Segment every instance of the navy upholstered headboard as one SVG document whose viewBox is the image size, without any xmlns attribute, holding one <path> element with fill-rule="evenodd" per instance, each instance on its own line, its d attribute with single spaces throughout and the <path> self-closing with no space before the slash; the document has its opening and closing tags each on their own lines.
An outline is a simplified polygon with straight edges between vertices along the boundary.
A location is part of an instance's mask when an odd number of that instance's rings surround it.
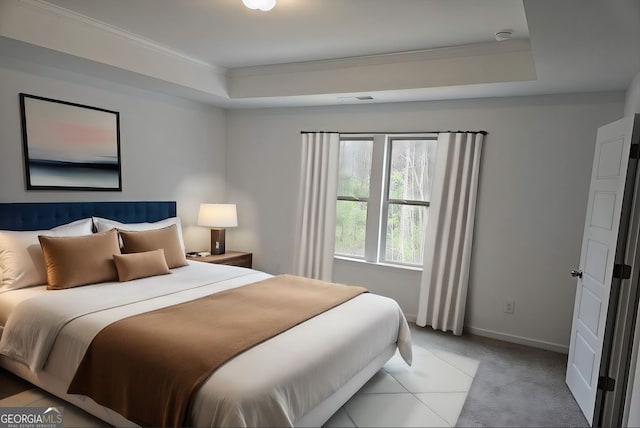
<svg viewBox="0 0 640 428">
<path fill-rule="evenodd" d="M 0 229 L 9 230 L 45 230 L 77 220 L 94 216 L 106 218 L 125 223 L 155 222 L 167 218 L 176 216 L 176 201 L 133 201 L 131 202 L 65 202 L 43 203 L 0 203 Z"/>
</svg>

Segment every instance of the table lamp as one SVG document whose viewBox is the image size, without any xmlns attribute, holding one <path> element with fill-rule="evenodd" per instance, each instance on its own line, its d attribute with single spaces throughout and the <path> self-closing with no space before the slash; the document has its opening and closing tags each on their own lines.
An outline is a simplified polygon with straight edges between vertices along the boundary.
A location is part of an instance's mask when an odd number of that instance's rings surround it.
<svg viewBox="0 0 640 428">
<path fill-rule="evenodd" d="M 225 228 L 230 227 L 237 227 L 237 213 L 235 204 L 201 204 L 199 209 L 198 222 L 199 226 L 211 227 L 211 253 L 216 255 L 225 253 Z"/>
</svg>

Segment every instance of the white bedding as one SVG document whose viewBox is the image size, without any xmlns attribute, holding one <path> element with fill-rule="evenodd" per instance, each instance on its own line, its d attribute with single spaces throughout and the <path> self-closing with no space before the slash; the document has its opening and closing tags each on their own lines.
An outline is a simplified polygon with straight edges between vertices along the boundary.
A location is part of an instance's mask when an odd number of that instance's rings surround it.
<svg viewBox="0 0 640 428">
<path fill-rule="evenodd" d="M 357 297 L 277 336 L 241 354 L 218 369 L 195 395 L 188 424 L 196 426 L 292 426 L 311 410 L 334 393 L 395 342 L 408 363 L 411 358 L 410 335 L 406 321 L 395 301 L 369 293 Z M 173 270 L 171 275 L 149 278 L 123 283 L 110 283 L 59 291 L 35 291 L 29 296 L 11 297 L 11 292 L 0 295 L 0 306 L 5 313 L 9 300 L 19 301 L 11 311 L 0 339 L 0 353 L 26 364 L 36 373 L 54 377 L 67 386 L 93 337 L 107 325 L 125 317 L 190 300 L 220 291 L 265 279 L 270 275 L 249 269 L 193 262 L 190 266 Z"/>
<path fill-rule="evenodd" d="M 41 294 L 46 291 L 46 285 L 38 286 L 13 290 L 7 291 L 0 293 L 0 334 L 7 321 L 10 314 L 17 305 L 23 301 Z"/>
</svg>

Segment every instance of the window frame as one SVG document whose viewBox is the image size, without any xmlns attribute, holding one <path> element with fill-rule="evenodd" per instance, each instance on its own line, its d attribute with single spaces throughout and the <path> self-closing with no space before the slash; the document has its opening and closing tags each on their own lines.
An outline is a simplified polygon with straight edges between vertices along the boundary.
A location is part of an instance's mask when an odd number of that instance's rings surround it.
<svg viewBox="0 0 640 428">
<path fill-rule="evenodd" d="M 369 233 L 369 225 L 370 211 L 372 192 L 371 183 L 372 185 L 371 175 L 373 175 L 373 171 L 371 171 L 369 179 L 369 197 L 365 198 L 362 197 L 337 195 L 337 201 L 360 202 L 365 202 L 367 205 L 367 217 L 365 231 L 365 241 L 364 256 L 341 253 L 336 252 L 334 247 L 334 256 L 341 258 L 370 261 L 367 257 L 367 241 Z M 356 136 L 340 136 L 340 145 L 344 141 L 349 141 L 372 142 L 372 162 L 371 167 L 373 170 L 374 163 L 375 143 L 373 134 L 359 134 Z"/>
<path fill-rule="evenodd" d="M 367 202 L 367 216 L 365 232 L 365 246 L 364 257 L 334 252 L 334 257 L 341 259 L 363 261 L 369 263 L 412 269 L 421 269 L 421 264 L 404 263 L 386 260 L 386 234 L 388 219 L 389 204 L 420 206 L 430 207 L 430 201 L 389 199 L 392 144 L 393 140 L 437 140 L 438 133 L 418 133 L 414 134 L 400 133 L 374 134 L 340 134 L 340 141 L 373 141 L 372 160 L 369 187 L 369 198 L 348 197 L 338 195 L 337 200 L 343 200 L 357 202 Z"/>
<path fill-rule="evenodd" d="M 379 234 L 379 256 L 378 261 L 386 264 L 390 264 L 415 267 L 423 265 L 421 263 L 417 264 L 388 260 L 386 256 L 386 248 L 389 205 L 422 206 L 428 209 L 430 205 L 430 201 L 423 201 L 411 199 L 394 199 L 389 197 L 391 182 L 391 170 L 393 143 L 395 141 L 437 140 L 437 134 L 432 138 L 404 135 L 399 136 L 392 134 L 386 135 L 385 154 L 385 169 L 383 193 L 380 220 L 381 224 Z"/>
</svg>

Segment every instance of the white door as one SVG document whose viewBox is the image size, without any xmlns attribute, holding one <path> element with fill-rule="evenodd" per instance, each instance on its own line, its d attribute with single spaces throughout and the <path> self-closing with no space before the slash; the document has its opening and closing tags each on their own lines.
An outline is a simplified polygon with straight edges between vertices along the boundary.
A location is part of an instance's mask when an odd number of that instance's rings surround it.
<svg viewBox="0 0 640 428">
<path fill-rule="evenodd" d="M 606 322 L 622 208 L 633 126 L 633 118 L 628 117 L 602 127 L 598 131 L 591 179 L 579 270 L 571 273 L 577 277 L 577 289 L 575 301 L 566 379 L 568 385 L 589 423 L 593 423 L 594 411 Z"/>
</svg>

